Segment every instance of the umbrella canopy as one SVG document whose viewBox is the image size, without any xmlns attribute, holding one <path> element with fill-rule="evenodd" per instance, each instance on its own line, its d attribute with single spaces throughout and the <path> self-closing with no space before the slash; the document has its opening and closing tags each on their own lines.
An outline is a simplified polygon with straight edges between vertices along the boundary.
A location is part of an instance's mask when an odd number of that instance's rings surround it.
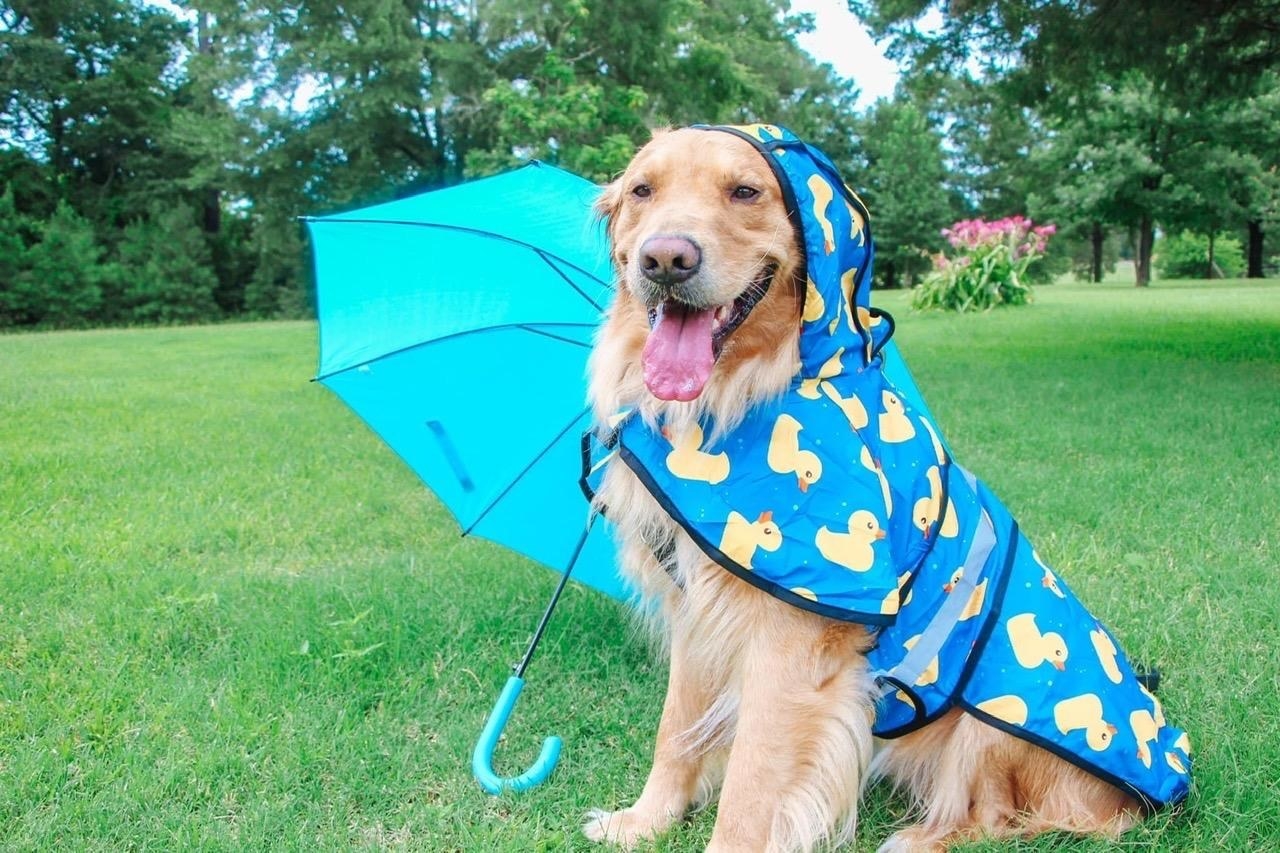
<svg viewBox="0 0 1280 853">
<path fill-rule="evenodd" d="M 611 297 L 609 259 L 603 230 L 591 211 L 600 188 L 570 173 L 537 162 L 501 175 L 335 215 L 307 218 L 314 254 L 320 334 L 319 381 L 335 392 L 419 475 L 456 518 L 465 535 L 481 535 L 562 572 L 573 563 L 573 578 L 620 599 L 624 594 L 615 569 L 613 547 L 604 524 L 595 525 L 577 557 L 589 511 L 577 483 L 581 462 L 580 436 L 591 424 L 585 397 L 585 367 L 594 332 Z"/>
</svg>

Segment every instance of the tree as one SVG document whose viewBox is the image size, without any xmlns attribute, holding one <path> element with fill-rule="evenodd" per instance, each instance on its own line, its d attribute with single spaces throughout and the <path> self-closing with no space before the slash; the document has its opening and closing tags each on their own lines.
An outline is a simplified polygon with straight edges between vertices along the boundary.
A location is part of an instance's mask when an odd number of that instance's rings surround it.
<svg viewBox="0 0 1280 853">
<path fill-rule="evenodd" d="M 967 0 L 961 3 L 930 0 L 849 0 L 849 8 L 868 24 L 876 38 L 890 38 L 894 56 L 908 60 L 919 70 L 928 68 L 956 70 L 970 60 L 1021 77 L 1030 101 L 1041 101 L 1058 89 L 1089 90 L 1099 82 L 1132 71 L 1169 82 L 1171 99 L 1181 106 L 1195 105 L 1213 93 L 1224 91 L 1251 92 L 1260 78 L 1280 61 L 1280 5 L 1274 0 L 1088 0 L 1027 3 L 1022 0 Z M 929 10 L 940 13 L 941 27 L 923 28 L 920 21 Z"/>
<path fill-rule="evenodd" d="M 907 100 L 888 101 L 880 100 L 870 111 L 864 133 L 867 183 L 860 189 L 872 215 L 872 229 L 877 243 L 879 272 L 886 287 L 909 285 L 930 266 L 929 254 L 940 250 L 943 242 L 941 230 L 953 220 L 954 208 L 945 189 L 947 181 L 940 134 L 929 126 L 922 112 Z"/>
<path fill-rule="evenodd" d="M 1094 276 L 1100 274 L 1102 243 L 1107 223 L 1129 228 L 1135 236 L 1135 285 L 1149 285 L 1156 222 L 1187 201 L 1172 178 L 1183 149 L 1203 138 L 1195 120 L 1164 102 L 1158 90 L 1140 74 L 1132 73 L 1079 97 L 1078 108 L 1050 121 L 1046 148 L 1037 155 L 1045 171 L 1056 176 L 1043 191 L 1033 194 L 1032 207 L 1038 214 L 1050 212 L 1062 222 L 1088 226 L 1093 244 Z"/>
<path fill-rule="evenodd" d="M 1245 178 L 1247 160 L 1274 161 L 1276 126 L 1256 115 L 1253 125 L 1213 152 L 1225 166 L 1217 175 L 1231 183 L 1231 203 L 1210 186 L 1196 160 L 1177 153 L 1199 145 L 1203 165 L 1211 129 L 1204 122 L 1223 115 L 1222 104 L 1235 109 L 1254 101 L 1261 103 L 1276 89 L 1274 70 L 1280 60 L 1280 4 L 1275 0 L 1212 0 L 1208 2 L 1137 0 L 1025 3 L 1018 0 L 974 0 L 962 3 L 936 3 L 932 0 L 850 0 L 850 8 L 868 22 L 876 36 L 890 39 L 890 52 L 909 64 L 908 87 L 918 87 L 976 66 L 982 68 L 997 103 L 1007 101 L 1034 109 L 1044 122 L 1061 126 L 1086 123 L 1094 109 L 1106 110 L 1101 140 L 1079 140 L 1091 149 L 1073 166 L 1072 183 L 1062 196 L 1077 195 L 1097 204 L 1089 229 L 1096 259 L 1100 257 L 1107 219 L 1136 231 L 1138 284 L 1148 282 L 1155 223 L 1162 214 L 1177 218 L 1194 195 L 1204 202 L 1194 208 L 1222 221 L 1249 207 L 1250 254 L 1260 275 L 1263 226 L 1271 195 L 1259 181 Z M 1115 108 L 1118 96 L 1137 109 L 1126 123 Z M 930 28 L 920 25 L 925 12 L 936 12 L 942 25 Z M 1130 166 L 1138 170 L 1131 175 L 1107 173 Z M 1108 188 L 1118 194 L 1107 202 L 1099 191 Z M 1112 103 L 1099 105 L 1099 95 Z"/>
<path fill-rule="evenodd" d="M 813 21 L 789 12 L 786 0 L 640 0 L 624 5 L 568 0 L 241 0 L 173 0 L 163 8 L 148 0 L 0 0 L 0 177 L 13 191 L 14 210 L 32 221 L 31 245 L 62 203 L 92 228 L 102 269 L 83 278 L 97 286 L 93 322 L 183 321 L 239 313 L 263 316 L 306 312 L 310 301 L 305 245 L 295 218 L 440 186 L 538 156 L 601 180 L 616 172 L 653 127 L 664 123 L 769 121 L 789 125 L 847 167 L 858 158 L 852 85 L 811 60 L 793 41 Z M 9 323 L 73 322 L 65 313 L 6 315 Z M 195 269 L 209 263 L 217 275 L 210 306 L 209 280 Z M 68 232 L 65 212 L 52 233 Z"/>
<path fill-rule="evenodd" d="M 191 207 L 180 203 L 171 205 L 154 204 L 147 215 L 126 227 L 119 249 L 122 300 L 129 320 L 145 323 L 207 322 L 220 316 L 213 296 L 217 283 L 210 251 Z"/>
<path fill-rule="evenodd" d="M 783 124 L 822 146 L 837 163 L 851 163 L 856 150 L 852 86 L 824 66 L 816 65 L 796 44 L 793 37 L 813 24 L 807 17 L 789 15 L 780 0 L 737 0 L 713 4 L 674 0 L 650 0 L 632 5 L 624 17 L 607 4 L 512 2 L 504 6 L 512 32 L 502 42 L 517 44 L 495 62 L 504 72 L 483 96 L 494 112 L 495 137 L 490 148 L 472 152 L 467 164 L 472 174 L 491 170 L 534 156 L 558 164 L 603 181 L 624 167 L 635 147 L 647 139 L 650 127 L 668 124 L 769 122 Z"/>
<path fill-rule="evenodd" d="M 27 252 L 27 268 L 18 275 L 10 299 L 9 312 L 19 325 L 82 326 L 101 321 L 104 300 L 102 286 L 106 272 L 99 264 L 103 251 L 96 243 L 92 225 L 65 202 L 60 202 L 51 218 L 40 226 L 38 240 Z"/>
<path fill-rule="evenodd" d="M 25 219 L 16 210 L 12 188 L 6 188 L 0 199 L 0 329 L 15 324 L 15 316 L 23 309 L 19 295 L 20 280 L 27 274 L 30 264 L 27 243 L 23 236 L 28 227 Z"/>
</svg>

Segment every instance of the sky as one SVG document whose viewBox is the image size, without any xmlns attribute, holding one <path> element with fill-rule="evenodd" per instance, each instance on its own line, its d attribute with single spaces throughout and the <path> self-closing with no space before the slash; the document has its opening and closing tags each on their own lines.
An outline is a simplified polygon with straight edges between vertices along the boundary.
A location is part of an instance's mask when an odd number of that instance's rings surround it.
<svg viewBox="0 0 1280 853">
<path fill-rule="evenodd" d="M 859 20 L 849 11 L 845 0 L 791 0 L 792 13 L 811 13 L 815 15 L 815 31 L 796 37 L 799 45 L 818 61 L 830 63 L 838 74 L 853 81 L 860 90 L 858 105 L 861 109 L 870 106 L 880 97 L 891 97 L 898 78 L 897 64 L 886 58 L 881 47 L 877 46 Z"/>
</svg>

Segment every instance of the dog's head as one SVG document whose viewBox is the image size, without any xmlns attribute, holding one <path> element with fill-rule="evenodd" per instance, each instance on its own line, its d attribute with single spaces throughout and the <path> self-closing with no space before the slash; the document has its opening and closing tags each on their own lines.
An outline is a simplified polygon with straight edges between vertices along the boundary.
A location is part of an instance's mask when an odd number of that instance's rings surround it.
<svg viewBox="0 0 1280 853">
<path fill-rule="evenodd" d="M 768 162 L 751 142 L 732 134 L 686 129 L 660 132 L 638 152 L 622 176 L 604 190 L 598 208 L 607 220 L 619 290 L 615 314 L 625 313 L 644 336 L 640 357 L 644 384 L 653 396 L 665 401 L 688 401 L 700 397 L 714 373 L 730 373 L 753 358 L 796 350 L 805 253 L 788 213 L 782 190 Z"/>
</svg>

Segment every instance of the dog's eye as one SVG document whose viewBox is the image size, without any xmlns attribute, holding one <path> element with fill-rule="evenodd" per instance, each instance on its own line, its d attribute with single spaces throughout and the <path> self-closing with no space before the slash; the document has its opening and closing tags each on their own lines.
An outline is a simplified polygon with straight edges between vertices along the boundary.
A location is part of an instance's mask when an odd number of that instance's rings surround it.
<svg viewBox="0 0 1280 853">
<path fill-rule="evenodd" d="M 732 198 L 736 200 L 748 201 L 760 196 L 760 191 L 752 187 L 744 185 L 739 185 L 732 191 Z"/>
<path fill-rule="evenodd" d="M 649 198 L 652 194 L 652 190 L 650 186 L 646 184 L 638 184 L 631 191 L 633 196 L 637 198 Z"/>
</svg>

